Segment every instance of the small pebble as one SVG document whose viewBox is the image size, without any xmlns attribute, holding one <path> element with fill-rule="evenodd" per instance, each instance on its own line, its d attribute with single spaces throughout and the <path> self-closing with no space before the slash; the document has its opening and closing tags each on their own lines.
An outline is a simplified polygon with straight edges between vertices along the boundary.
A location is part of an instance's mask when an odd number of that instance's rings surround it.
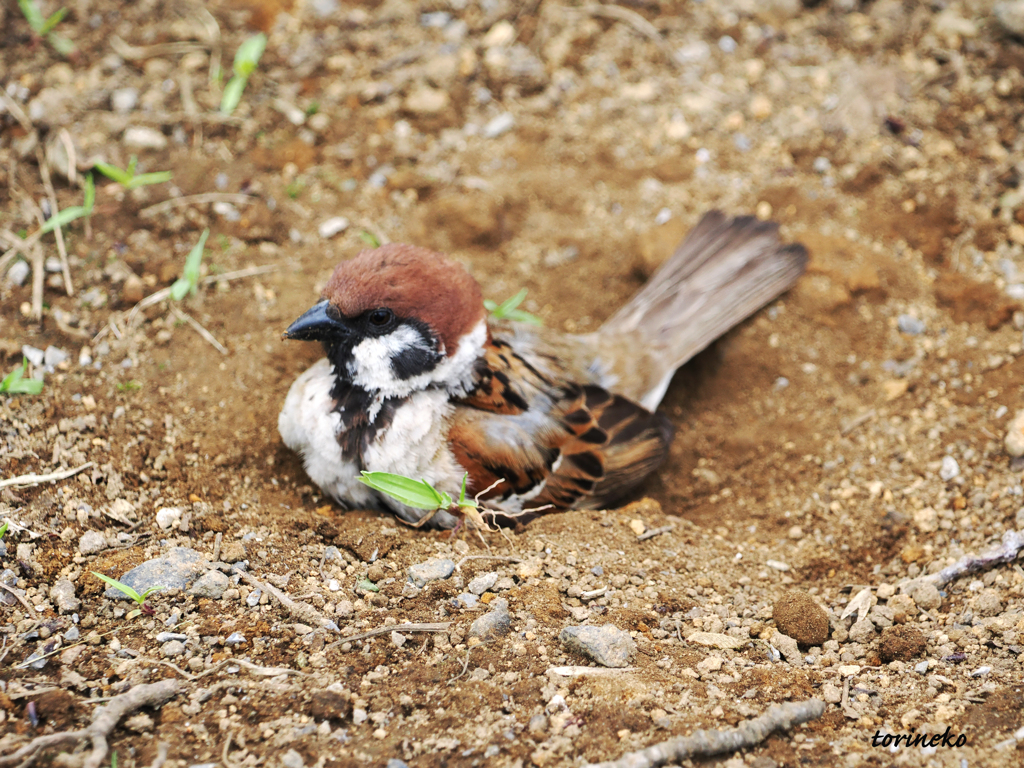
<svg viewBox="0 0 1024 768">
<path fill-rule="evenodd" d="M 1008 426 L 1004 444 L 1009 455 L 1015 458 L 1024 457 L 1024 410 L 1020 410 L 1016 414 Z"/>
<path fill-rule="evenodd" d="M 157 634 L 156 641 L 161 644 L 176 640 L 184 642 L 188 639 L 187 635 L 181 633 L 167 632 L 162 632 Z"/>
<path fill-rule="evenodd" d="M 898 328 L 901 332 L 910 335 L 919 335 L 924 333 L 926 327 L 923 321 L 909 314 L 900 314 L 897 321 Z"/>
<path fill-rule="evenodd" d="M 508 602 L 502 597 L 491 602 L 491 610 L 472 623 L 469 632 L 469 637 L 485 640 L 501 637 L 508 634 L 511 626 L 511 620 L 508 608 Z"/>
<path fill-rule="evenodd" d="M 31 273 L 31 267 L 25 260 L 16 260 L 7 271 L 5 279 L 10 283 L 19 286 L 23 285 Z"/>
<path fill-rule="evenodd" d="M 490 120 L 483 128 L 483 134 L 485 138 L 491 139 L 496 138 L 509 131 L 515 126 L 515 120 L 512 114 L 508 112 L 503 112 Z"/>
<path fill-rule="evenodd" d="M 86 531 L 81 537 L 79 541 L 79 551 L 84 555 L 94 554 L 104 549 L 107 545 L 104 535 L 98 531 Z"/>
<path fill-rule="evenodd" d="M 163 507 L 156 512 L 156 522 L 160 528 L 166 530 L 178 526 L 184 511 L 178 507 Z"/>
<path fill-rule="evenodd" d="M 636 651 L 636 643 L 628 633 L 611 624 L 606 624 L 600 627 L 590 626 L 568 626 L 560 633 L 559 638 L 568 650 L 579 653 L 606 667 L 626 667 L 631 657 Z"/>
<path fill-rule="evenodd" d="M 327 219 L 319 225 L 318 230 L 320 237 L 326 240 L 332 238 L 348 229 L 350 223 L 348 219 L 344 217 L 338 216 Z"/>
<path fill-rule="evenodd" d="M 477 576 L 469 582 L 467 589 L 471 593 L 478 596 L 491 589 L 498 580 L 498 574 L 495 572 L 491 572 Z"/>
<path fill-rule="evenodd" d="M 229 577 L 225 574 L 217 570 L 210 570 L 201 576 L 193 585 L 188 592 L 197 597 L 203 597 L 213 599 L 220 599 L 224 594 L 230 585 Z"/>
<path fill-rule="evenodd" d="M 186 648 L 183 642 L 177 640 L 173 640 L 162 645 L 161 652 L 165 657 L 175 657 L 185 654 Z"/>
<path fill-rule="evenodd" d="M 960 473 L 960 468 L 956 459 L 948 455 L 943 457 L 939 474 L 940 478 L 944 481 L 950 481 L 957 477 Z"/>
<path fill-rule="evenodd" d="M 408 580 L 417 588 L 422 588 L 431 581 L 447 579 L 454 572 L 455 564 L 450 558 L 429 560 L 425 562 L 411 566 L 407 571 Z"/>
</svg>

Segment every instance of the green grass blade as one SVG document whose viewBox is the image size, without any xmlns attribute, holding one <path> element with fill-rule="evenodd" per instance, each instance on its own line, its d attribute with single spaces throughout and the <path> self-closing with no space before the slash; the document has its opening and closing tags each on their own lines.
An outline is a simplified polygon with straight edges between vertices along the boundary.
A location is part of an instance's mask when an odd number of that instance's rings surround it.
<svg viewBox="0 0 1024 768">
<path fill-rule="evenodd" d="M 18 0 L 18 4 L 26 20 L 35 33 L 42 36 L 45 24 L 45 20 L 35 3 L 34 0 Z"/>
<path fill-rule="evenodd" d="M 59 212 L 46 221 L 42 227 L 41 232 L 46 233 L 51 232 L 59 226 L 63 228 L 71 222 L 77 219 L 88 215 L 89 211 L 83 206 L 72 206 Z"/>
<path fill-rule="evenodd" d="M 197 286 L 200 276 L 200 270 L 205 244 L 209 235 L 209 229 L 206 227 L 201 235 L 199 241 L 192 249 L 187 256 L 182 276 L 182 279 L 188 282 L 188 290 L 193 292 Z"/>
<path fill-rule="evenodd" d="M 156 172 L 141 174 L 130 179 L 124 186 L 129 190 L 145 186 L 163 183 L 171 180 L 173 176 L 172 172 L 168 171 Z"/>
<path fill-rule="evenodd" d="M 2 526 L 0 526 L 0 538 L 1 540 L 9 528 L 9 521 L 5 520 Z"/>
<path fill-rule="evenodd" d="M 235 75 L 227 84 L 224 89 L 220 108 L 222 113 L 229 116 L 237 107 L 241 100 L 242 94 L 248 79 Z"/>
<path fill-rule="evenodd" d="M 140 605 L 144 602 L 144 598 L 135 590 L 131 587 L 122 583 L 115 579 L 97 572 L 93 571 L 91 573 L 102 581 L 119 591 Z"/>
<path fill-rule="evenodd" d="M 74 53 L 76 49 L 74 42 L 51 31 L 46 37 L 51 46 L 62 56 L 67 57 Z"/>
<path fill-rule="evenodd" d="M 37 395 L 41 393 L 44 387 L 44 382 L 36 379 L 24 378 L 28 368 L 28 360 L 23 360 L 22 365 L 16 368 L 3 379 L 0 383 L 0 393 Z"/>
<path fill-rule="evenodd" d="M 245 41 L 238 49 L 233 64 L 233 70 L 235 74 L 244 79 L 248 78 L 256 68 L 265 50 L 267 39 L 265 33 L 258 33 Z"/>
<path fill-rule="evenodd" d="M 359 480 L 375 490 L 385 494 L 408 506 L 420 509 L 431 510 L 438 509 L 444 503 L 444 496 L 423 480 L 417 481 L 400 475 L 383 472 L 371 472 L 363 471 Z"/>
<path fill-rule="evenodd" d="M 63 19 L 67 13 L 67 9 L 62 7 L 44 21 L 40 30 L 38 31 L 40 35 L 44 35 L 54 29 Z"/>
<path fill-rule="evenodd" d="M 130 182 L 132 178 L 131 174 L 116 166 L 101 162 L 95 162 L 94 168 L 107 177 L 119 184 L 126 186 Z"/>
</svg>

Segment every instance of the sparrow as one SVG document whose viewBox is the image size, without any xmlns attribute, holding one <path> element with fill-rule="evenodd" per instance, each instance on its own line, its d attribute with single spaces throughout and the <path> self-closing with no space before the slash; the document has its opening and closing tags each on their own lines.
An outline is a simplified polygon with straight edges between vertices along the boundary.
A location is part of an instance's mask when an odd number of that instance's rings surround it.
<svg viewBox="0 0 1024 768">
<path fill-rule="evenodd" d="M 277 423 L 285 445 L 301 455 L 307 475 L 328 495 L 346 508 L 386 508 L 411 525 L 428 514 L 373 491 L 359 480 L 362 471 L 397 473 L 455 495 L 467 474 L 469 493 L 481 493 L 486 506 L 515 522 L 527 522 L 538 508 L 554 511 L 576 508 L 606 508 L 640 484 L 665 458 L 673 433 L 672 424 L 657 410 L 676 369 L 721 335 L 790 288 L 807 267 L 807 251 L 801 244 L 782 244 L 776 224 L 747 216 L 732 218 L 716 211 L 708 212 L 645 286 L 593 333 L 573 334 L 487 316 L 479 284 L 460 264 L 440 254 L 414 245 L 392 244 L 365 251 L 336 267 L 318 302 L 287 328 L 286 339 L 320 342 L 326 355 L 292 383 Z M 451 529 L 459 518 L 443 510 L 431 515 L 429 525 Z"/>
</svg>

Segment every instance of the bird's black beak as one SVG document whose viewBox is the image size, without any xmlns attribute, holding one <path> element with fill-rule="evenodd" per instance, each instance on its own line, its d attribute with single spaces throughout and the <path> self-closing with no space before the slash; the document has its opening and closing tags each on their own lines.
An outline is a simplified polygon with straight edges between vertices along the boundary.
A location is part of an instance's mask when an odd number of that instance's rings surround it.
<svg viewBox="0 0 1024 768">
<path fill-rule="evenodd" d="M 339 317 L 336 309 L 332 310 L 329 300 L 323 300 L 318 303 L 308 310 L 289 326 L 283 337 L 287 339 L 309 341 L 321 341 L 331 338 L 344 337 L 350 335 L 352 329 Z"/>
</svg>

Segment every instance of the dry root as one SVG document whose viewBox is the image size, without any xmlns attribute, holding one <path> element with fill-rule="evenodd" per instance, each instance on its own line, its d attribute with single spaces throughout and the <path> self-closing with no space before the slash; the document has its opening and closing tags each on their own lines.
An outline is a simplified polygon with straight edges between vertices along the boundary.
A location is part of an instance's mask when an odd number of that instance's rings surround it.
<svg viewBox="0 0 1024 768">
<path fill-rule="evenodd" d="M 94 712 L 92 722 L 87 728 L 39 736 L 10 755 L 0 757 L 0 768 L 11 765 L 26 768 L 33 763 L 43 749 L 61 747 L 73 747 L 86 739 L 92 742 L 92 750 L 83 762 L 83 768 L 98 768 L 105 759 L 109 751 L 107 739 L 121 719 L 145 706 L 158 707 L 180 692 L 180 682 L 175 679 L 167 679 L 156 683 L 139 685 L 124 693 L 116 696 Z"/>
<path fill-rule="evenodd" d="M 788 730 L 794 726 L 818 718 L 824 713 L 825 705 L 821 700 L 811 699 L 806 701 L 772 706 L 762 715 L 731 730 L 699 730 L 688 736 L 657 744 L 640 751 L 627 754 L 617 760 L 588 765 L 587 768 L 653 768 L 669 763 L 678 763 L 688 759 L 704 757 L 754 747 L 776 730 Z"/>
</svg>

